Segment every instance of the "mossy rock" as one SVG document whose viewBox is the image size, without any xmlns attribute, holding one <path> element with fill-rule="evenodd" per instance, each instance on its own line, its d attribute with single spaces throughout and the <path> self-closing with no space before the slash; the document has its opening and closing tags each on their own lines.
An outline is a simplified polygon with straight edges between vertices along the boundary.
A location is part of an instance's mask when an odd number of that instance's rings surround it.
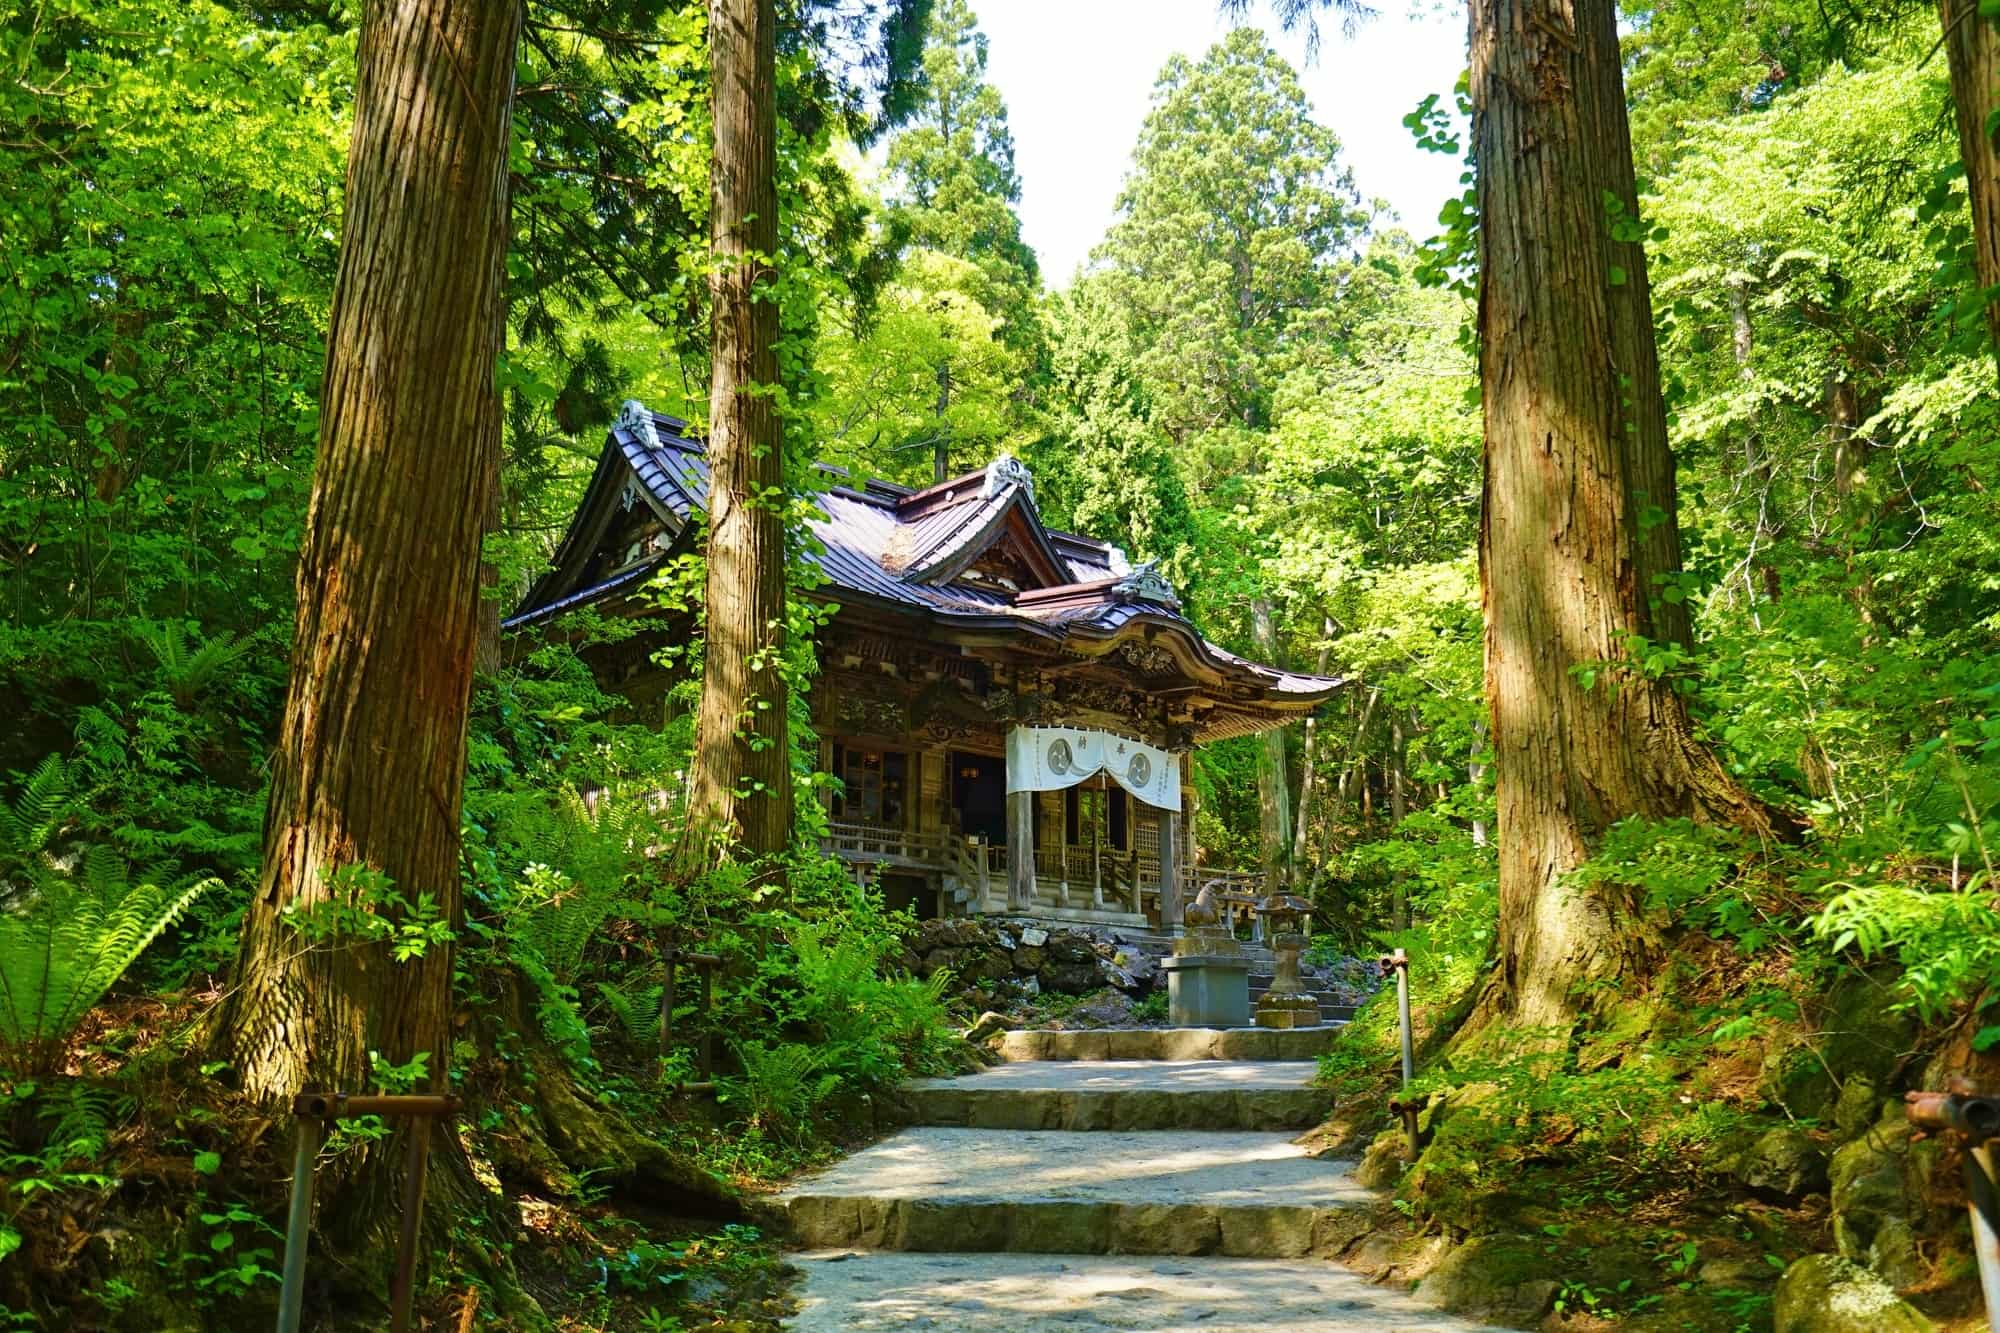
<svg viewBox="0 0 2000 1333">
<path fill-rule="evenodd" d="M 1453 1249 L 1423 1279 L 1414 1293 L 1422 1300 L 1444 1310 L 1481 1315 L 1522 1324 L 1532 1324 L 1542 1319 L 1552 1307 L 1560 1285 L 1548 1275 L 1551 1266 L 1543 1244 L 1527 1237 L 1480 1235 Z"/>
<path fill-rule="evenodd" d="M 1933 1322 L 1904 1301 L 1877 1275 L 1838 1255 L 1815 1255 L 1793 1262 L 1780 1281 L 1773 1298 L 1774 1333 L 1933 1333 Z"/>
<path fill-rule="evenodd" d="M 1918 1025 L 1909 1013 L 1892 1007 L 1893 993 L 1887 982 L 1866 974 L 1852 974 L 1832 988 L 1811 1035 L 1788 1034 L 1772 1039 L 1760 1075 L 1760 1090 L 1767 1099 L 1801 1119 L 1834 1120 L 1846 1082 L 1860 1077 L 1877 1089 L 1885 1088 L 1915 1039 Z"/>
<path fill-rule="evenodd" d="M 1825 1152 L 1811 1136 L 1794 1127 L 1782 1126 L 1767 1131 L 1755 1140 L 1741 1158 L 1734 1174 L 1743 1185 L 1756 1192 L 1788 1199 L 1826 1190 L 1828 1185 L 1828 1164 Z"/>
<path fill-rule="evenodd" d="M 1403 1174 L 1406 1164 L 1406 1137 L 1400 1126 L 1380 1131 L 1369 1144 L 1354 1172 L 1355 1180 L 1368 1189 L 1384 1189 L 1394 1186 Z"/>
<path fill-rule="evenodd" d="M 1913 1286 L 1923 1279 L 1923 1267 L 1917 1253 L 1915 1223 L 1923 1214 L 1921 1172 L 1928 1159 L 1913 1161 L 1912 1128 L 1900 1118 L 1886 1118 L 1836 1152 L 1830 1167 L 1834 1238 L 1839 1255 L 1870 1268 L 1895 1288 Z"/>
</svg>

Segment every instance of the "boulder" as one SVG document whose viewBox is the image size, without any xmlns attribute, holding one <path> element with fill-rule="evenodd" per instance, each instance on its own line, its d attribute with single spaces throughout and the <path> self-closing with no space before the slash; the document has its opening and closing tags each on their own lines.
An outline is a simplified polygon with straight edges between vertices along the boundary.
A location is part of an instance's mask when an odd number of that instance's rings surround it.
<svg viewBox="0 0 2000 1333">
<path fill-rule="evenodd" d="M 1813 1255 L 1794 1262 L 1783 1274 L 1773 1296 L 1774 1333 L 1933 1333 L 1933 1322 L 1903 1301 L 1880 1277 L 1839 1255 Z"/>
<path fill-rule="evenodd" d="M 1916 1023 L 1910 1012 L 1892 1007 L 1892 990 L 1886 981 L 1864 974 L 1856 974 L 1834 986 L 1816 1023 L 1821 1032 L 1810 1041 L 1793 1033 L 1772 1041 L 1760 1072 L 1760 1093 L 1798 1118 L 1821 1120 L 1832 1118 L 1843 1087 L 1835 1083 L 1832 1071 L 1839 1071 L 1842 1080 L 1861 1078 L 1883 1088 L 1914 1041 Z"/>
<path fill-rule="evenodd" d="M 1010 955 L 1015 969 L 1024 973 L 1037 973 L 1046 960 L 1046 952 L 1043 948 L 1024 944 L 1014 949 Z"/>
<path fill-rule="evenodd" d="M 1095 962 L 1095 952 L 1092 942 L 1088 937 L 1070 933 L 1050 937 L 1046 946 L 1048 957 L 1055 962 L 1068 964 Z"/>
<path fill-rule="evenodd" d="M 1037 927 L 1028 927 L 1021 930 L 1018 942 L 1023 946 L 1034 948 L 1039 948 L 1046 944 L 1049 938 L 1049 933 L 1044 929 Z"/>
<path fill-rule="evenodd" d="M 1779 1127 L 1766 1132 L 1751 1145 L 1737 1168 L 1738 1179 L 1749 1189 L 1786 1198 L 1793 1198 L 1825 1190 L 1828 1184 L 1827 1156 L 1817 1143 L 1803 1131 L 1790 1127 Z"/>
<path fill-rule="evenodd" d="M 1415 1294 L 1421 1299 L 1448 1311 L 1481 1314 L 1524 1325 L 1537 1324 L 1553 1306 L 1559 1283 L 1546 1275 L 1551 1267 L 1541 1245 L 1528 1238 L 1499 1235 L 1476 1237 L 1450 1251 L 1422 1281 Z"/>
<path fill-rule="evenodd" d="M 1043 990 L 1070 995 L 1083 995 L 1099 987 L 1098 969 L 1088 961 L 1048 961 L 1039 971 L 1038 976 Z"/>
<path fill-rule="evenodd" d="M 1104 982 L 1131 995 L 1143 995 L 1148 988 L 1129 972 L 1109 961 L 1102 961 L 1098 970 Z"/>
<path fill-rule="evenodd" d="M 1913 1219 L 1919 1207 L 1909 1186 L 1907 1169 L 1912 1128 L 1900 1118 L 1886 1118 L 1834 1154 L 1829 1171 L 1835 1245 L 1841 1258 L 1867 1265 L 1893 1286 L 1913 1285 L 1921 1276 L 1915 1254 Z"/>
<path fill-rule="evenodd" d="M 962 952 L 956 949 L 938 946 L 923 956 L 916 971 L 920 977 L 927 979 L 941 969 L 949 969 L 957 976 L 961 965 Z"/>
<path fill-rule="evenodd" d="M 1366 1188 L 1381 1190 L 1395 1186 L 1408 1164 L 1406 1154 L 1406 1137 L 1402 1127 L 1382 1130 L 1370 1141 L 1354 1171 L 1355 1180 Z"/>
<path fill-rule="evenodd" d="M 1012 977 L 1014 966 L 1010 953 L 997 948 L 990 947 L 967 952 L 960 975 L 968 984 L 1003 980 Z"/>
<path fill-rule="evenodd" d="M 1883 1099 L 1874 1080 L 1863 1072 L 1849 1076 L 1841 1089 L 1834 1111 L 1834 1120 L 1840 1138 L 1844 1141 L 1858 1136 L 1876 1119 L 1882 1108 Z"/>
</svg>

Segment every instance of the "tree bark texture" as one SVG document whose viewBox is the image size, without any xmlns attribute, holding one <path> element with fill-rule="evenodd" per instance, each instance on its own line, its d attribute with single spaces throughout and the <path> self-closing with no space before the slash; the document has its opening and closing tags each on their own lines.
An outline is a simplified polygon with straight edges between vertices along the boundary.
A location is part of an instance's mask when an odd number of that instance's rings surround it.
<svg viewBox="0 0 2000 1333">
<path fill-rule="evenodd" d="M 1317 714 L 1307 715 L 1304 726 L 1300 791 L 1294 826 L 1290 863 L 1292 886 L 1297 889 L 1308 863 L 1308 833 L 1318 774 L 1317 762 L 1320 736 Z M 1322 638 L 1317 657 L 1315 674 L 1324 677 L 1328 669 L 1334 627 L 1330 619 L 1322 618 Z"/>
<path fill-rule="evenodd" d="M 289 688 L 266 808 L 262 873 L 244 925 L 235 985 L 217 1016 L 213 1042 L 251 1096 L 271 1106 L 306 1088 L 360 1090 L 374 1085 L 369 1052 L 399 1064 L 427 1052 L 431 1087 L 446 1087 L 451 951 L 435 945 L 409 963 L 353 932 L 310 940 L 286 913 L 323 914 L 335 900 L 398 916 L 351 875 L 370 871 L 410 904 L 427 897 L 445 922 L 458 923 L 461 799 L 477 630 L 481 539 L 498 468 L 500 407 L 493 376 L 503 337 L 501 289 L 507 234 L 507 156 L 520 6 L 467 0 L 382 0 L 365 11 L 342 243 L 322 389 L 318 457 L 297 582 L 298 607 Z M 385 1144 L 359 1169 L 354 1197 L 393 1198 L 401 1158 Z"/>
<path fill-rule="evenodd" d="M 1289 813 L 1289 790 L 1284 729 L 1275 727 L 1260 734 L 1257 773 L 1259 799 L 1261 867 L 1267 892 L 1276 892 L 1286 884 L 1290 825 Z M 1253 638 L 1264 663 L 1276 665 L 1280 654 L 1271 601 L 1260 596 L 1252 602 Z"/>
<path fill-rule="evenodd" d="M 786 690 L 780 668 L 785 636 L 784 505 L 781 427 L 776 409 L 778 309 L 771 287 L 777 246 L 775 32 L 774 0 L 710 0 L 714 149 L 711 168 L 712 356 L 708 458 L 710 470 L 705 649 L 692 800 L 692 811 L 754 857 L 781 851 L 789 841 L 792 821 Z"/>
<path fill-rule="evenodd" d="M 1643 976 L 1652 964 L 1649 936 L 1629 895 L 1605 889 L 1574 893 L 1563 882 L 1609 824 L 1626 816 L 1693 816 L 1771 835 L 1782 820 L 1741 789 L 1695 736 L 1681 697 L 1664 683 L 1619 670 L 1615 692 L 1596 665 L 1628 658 L 1628 635 L 1685 640 L 1685 612 L 1652 596 L 1652 575 L 1678 567 L 1678 537 L 1643 253 L 1639 244 L 1614 239 L 1607 197 L 1636 208 L 1614 10 L 1609 0 L 1473 0 L 1471 75 L 1480 201 L 1480 317 L 1485 473 L 1481 537 L 1487 697 L 1492 715 L 1500 874 L 1500 968 L 1488 1006 L 1521 1027 L 1568 1026 L 1585 1006 L 1583 987 Z M 1589 683 L 1572 668 L 1599 671 Z"/>
<path fill-rule="evenodd" d="M 2000 289 L 2000 124 L 1993 120 L 2000 107 L 2000 23 L 1978 14 L 1978 0 L 1940 0 L 1940 12 L 1962 160 L 1967 178 L 1978 281 L 1983 290 Z M 1983 310 L 1997 365 L 2000 365 L 2000 302 L 1989 300 Z"/>
</svg>

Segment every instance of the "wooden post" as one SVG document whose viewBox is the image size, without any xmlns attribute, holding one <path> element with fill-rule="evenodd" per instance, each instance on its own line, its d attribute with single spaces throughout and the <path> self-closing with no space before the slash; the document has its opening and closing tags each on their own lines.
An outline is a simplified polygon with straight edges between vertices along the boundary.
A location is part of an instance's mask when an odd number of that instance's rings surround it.
<svg viewBox="0 0 2000 1333">
<path fill-rule="evenodd" d="M 1102 909 L 1106 906 L 1103 892 L 1102 843 L 1099 823 L 1102 813 L 1104 799 L 1101 794 L 1094 813 L 1099 817 L 1093 818 L 1091 829 L 1093 860 L 1093 908 Z"/>
<path fill-rule="evenodd" d="M 1034 804 L 1037 794 L 1029 790 L 1007 794 L 1007 822 L 1010 910 L 1021 911 L 1032 909 L 1036 904 L 1036 849 L 1034 841 Z"/>
<path fill-rule="evenodd" d="M 1178 811 L 1161 809 L 1159 835 L 1160 899 L 1161 928 L 1171 933 L 1179 933 L 1183 923 L 1182 892 L 1180 878 L 1180 815 Z"/>
</svg>

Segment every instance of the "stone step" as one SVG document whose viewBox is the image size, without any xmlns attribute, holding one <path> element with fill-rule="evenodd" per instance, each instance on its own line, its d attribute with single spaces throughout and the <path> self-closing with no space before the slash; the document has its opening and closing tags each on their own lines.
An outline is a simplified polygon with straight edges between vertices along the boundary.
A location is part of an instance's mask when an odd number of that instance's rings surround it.
<svg viewBox="0 0 2000 1333">
<path fill-rule="evenodd" d="M 1152 1333 L 1280 1333 L 1285 1330 L 1323 1330 L 1327 1333 L 1466 1333 L 1481 1326 L 1432 1311 L 1404 1292 L 1372 1286 L 1361 1276 L 1325 1262 L 1205 1258 L 1194 1260 L 1082 1256 L 865 1253 L 836 1249 L 790 1256 L 804 1274 L 800 1313 L 789 1324 L 798 1333 L 931 1329 L 968 1333 L 1086 1333 L 1090 1330 L 1146 1330 Z"/>
<path fill-rule="evenodd" d="M 1201 1060 L 1238 1061 L 1312 1061 L 1329 1048 L 1341 1025 L 1330 1023 L 1318 1027 L 1283 1030 L 1254 1028 L 1124 1028 L 1066 1031 L 1031 1029 L 1000 1034 L 998 1051 L 1004 1061 L 1178 1061 Z"/>
<path fill-rule="evenodd" d="M 773 1196 L 759 1210 L 801 1248 L 854 1247 L 902 1251 L 1016 1253 L 1198 1255 L 1262 1258 L 1330 1257 L 1346 1249 L 1366 1228 L 1371 1194 L 1352 1178 L 1351 1163 L 1314 1160 L 1284 1132 L 1042 1132 L 927 1127 L 906 1129 Z"/>
<path fill-rule="evenodd" d="M 892 1098 L 893 1113 L 906 1124 L 1016 1130 L 1266 1130 L 1310 1128 L 1324 1120 L 1334 1107 L 1332 1093 L 1311 1086 L 1318 1067 L 1314 1061 L 1236 1062 L 1195 1060 L 1171 1062 L 1041 1061 L 1008 1063 L 965 1077 L 913 1081 Z"/>
</svg>

